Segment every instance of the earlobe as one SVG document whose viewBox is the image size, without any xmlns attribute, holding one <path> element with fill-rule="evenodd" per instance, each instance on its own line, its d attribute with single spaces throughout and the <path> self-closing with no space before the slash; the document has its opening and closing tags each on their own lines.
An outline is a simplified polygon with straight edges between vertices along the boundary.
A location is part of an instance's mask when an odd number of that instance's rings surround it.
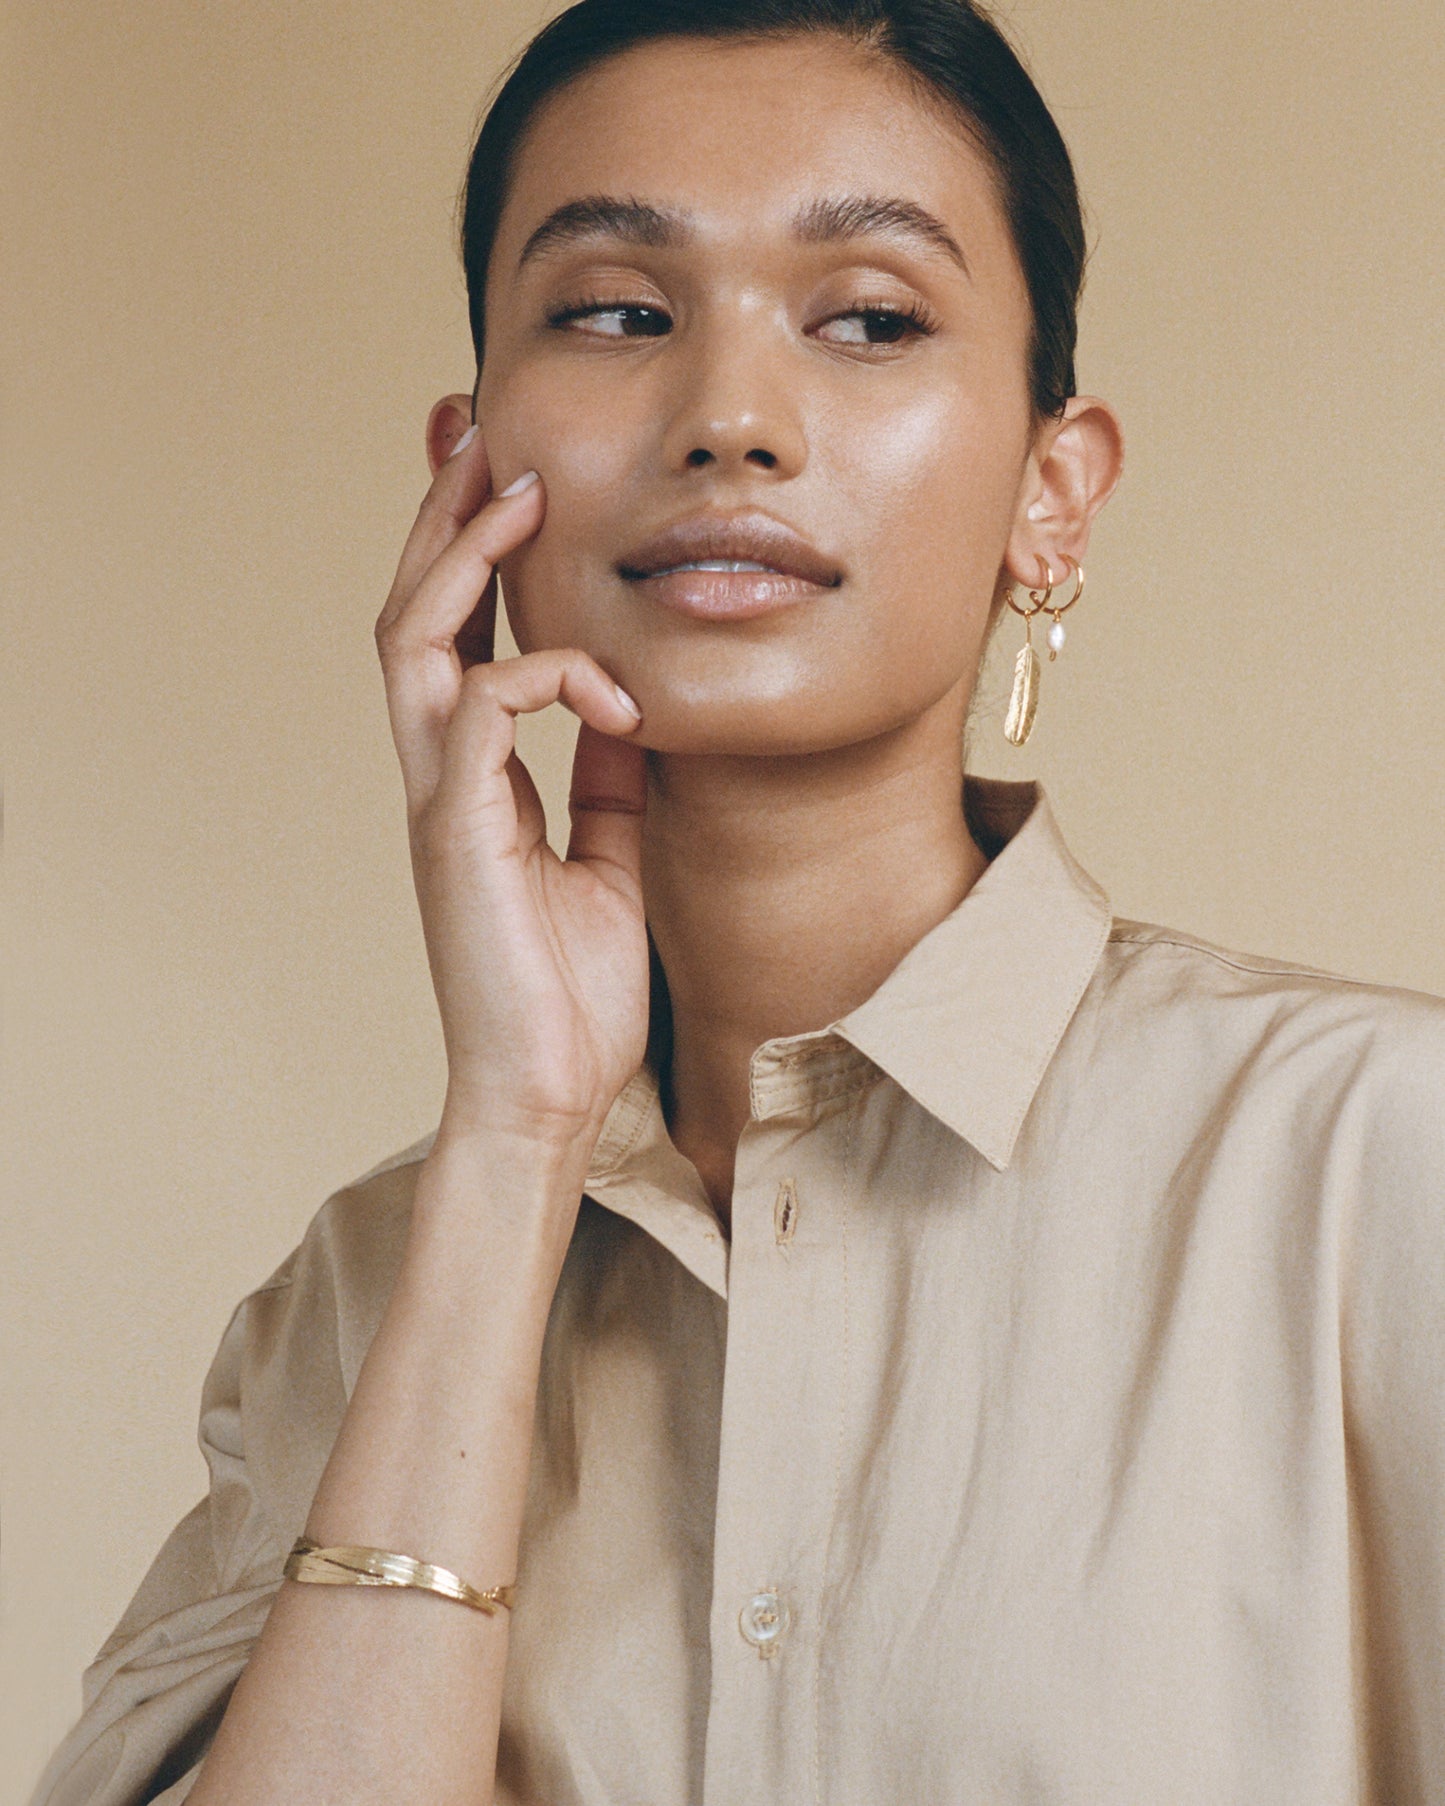
<svg viewBox="0 0 1445 1806">
<path fill-rule="evenodd" d="M 426 453 L 430 470 L 433 476 L 450 455 L 456 444 L 472 423 L 472 397 L 465 393 L 453 393 L 440 398 L 429 411 L 425 431 Z"/>
</svg>

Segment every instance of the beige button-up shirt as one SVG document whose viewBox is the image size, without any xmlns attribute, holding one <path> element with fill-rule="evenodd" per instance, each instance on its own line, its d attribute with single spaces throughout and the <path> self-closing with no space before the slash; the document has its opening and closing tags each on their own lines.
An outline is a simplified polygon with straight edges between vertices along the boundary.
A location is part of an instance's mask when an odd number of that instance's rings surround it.
<svg viewBox="0 0 1445 1806">
<path fill-rule="evenodd" d="M 1070 856 L 1036 787 L 967 780 L 969 817 L 992 863 L 959 907 L 916 945 L 869 1000 L 827 1028 L 758 1047 L 726 1241 L 692 1165 L 670 1143 L 648 1065 L 618 1097 L 598 1146 L 547 1334 L 503 1715 L 498 1801 L 539 1806 L 1438 1806 L 1445 1802 L 1445 1002 L 1222 951 L 1178 932 L 1113 919 L 1105 896 Z M 399 1263 L 423 1142 L 328 1199 L 292 1257 L 235 1311 L 205 1385 L 200 1423 L 211 1492 L 178 1526 L 84 1680 L 84 1712 L 35 1796 L 49 1806 L 181 1801 L 275 1594 Z"/>
</svg>

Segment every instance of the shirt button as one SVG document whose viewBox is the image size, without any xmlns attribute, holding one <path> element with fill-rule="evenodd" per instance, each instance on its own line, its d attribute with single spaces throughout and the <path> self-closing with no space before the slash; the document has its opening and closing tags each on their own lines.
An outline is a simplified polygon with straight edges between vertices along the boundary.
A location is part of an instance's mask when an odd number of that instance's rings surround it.
<svg viewBox="0 0 1445 1806">
<path fill-rule="evenodd" d="M 763 1657 L 772 1655 L 789 1627 L 790 1613 L 786 1601 L 773 1591 L 764 1591 L 752 1596 L 742 1608 L 739 1618 L 741 1632 L 745 1639 L 756 1648 Z"/>
</svg>

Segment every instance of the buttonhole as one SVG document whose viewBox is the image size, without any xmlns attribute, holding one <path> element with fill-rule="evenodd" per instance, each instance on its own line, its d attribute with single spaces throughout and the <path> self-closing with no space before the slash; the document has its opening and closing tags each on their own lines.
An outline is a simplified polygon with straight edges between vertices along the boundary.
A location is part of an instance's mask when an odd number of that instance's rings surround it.
<svg viewBox="0 0 1445 1806">
<path fill-rule="evenodd" d="M 789 1177 L 779 1184 L 775 1205 L 775 1236 L 777 1245 L 784 1246 L 792 1240 L 795 1229 L 798 1211 L 798 1201 L 795 1181 Z"/>
</svg>

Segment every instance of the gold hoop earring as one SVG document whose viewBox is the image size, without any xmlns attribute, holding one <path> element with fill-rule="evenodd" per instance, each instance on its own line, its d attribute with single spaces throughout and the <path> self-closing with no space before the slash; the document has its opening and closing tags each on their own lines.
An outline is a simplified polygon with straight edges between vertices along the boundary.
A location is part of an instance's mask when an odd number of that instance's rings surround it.
<svg viewBox="0 0 1445 1806">
<path fill-rule="evenodd" d="M 1060 617 L 1078 602 L 1084 591 L 1085 575 L 1081 566 L 1070 555 L 1064 554 L 1064 560 L 1075 585 L 1073 593 L 1067 602 L 1053 606 L 1045 605 L 1045 611 L 1050 614 L 1052 623 L 1047 634 L 1050 662 L 1054 661 L 1065 643 L 1066 633 Z"/>
<path fill-rule="evenodd" d="M 1040 554 L 1038 561 L 1045 574 L 1046 588 L 1028 590 L 1031 607 L 1021 606 L 1014 597 L 1014 584 L 1006 585 L 1004 597 L 1010 607 L 1025 620 L 1026 640 L 1017 657 L 1012 690 L 1004 727 L 1005 738 L 1014 746 L 1023 746 L 1030 736 L 1037 710 L 1040 667 L 1037 653 L 1032 644 L 1032 619 L 1049 607 L 1055 585 L 1054 573 L 1047 561 Z"/>
</svg>

